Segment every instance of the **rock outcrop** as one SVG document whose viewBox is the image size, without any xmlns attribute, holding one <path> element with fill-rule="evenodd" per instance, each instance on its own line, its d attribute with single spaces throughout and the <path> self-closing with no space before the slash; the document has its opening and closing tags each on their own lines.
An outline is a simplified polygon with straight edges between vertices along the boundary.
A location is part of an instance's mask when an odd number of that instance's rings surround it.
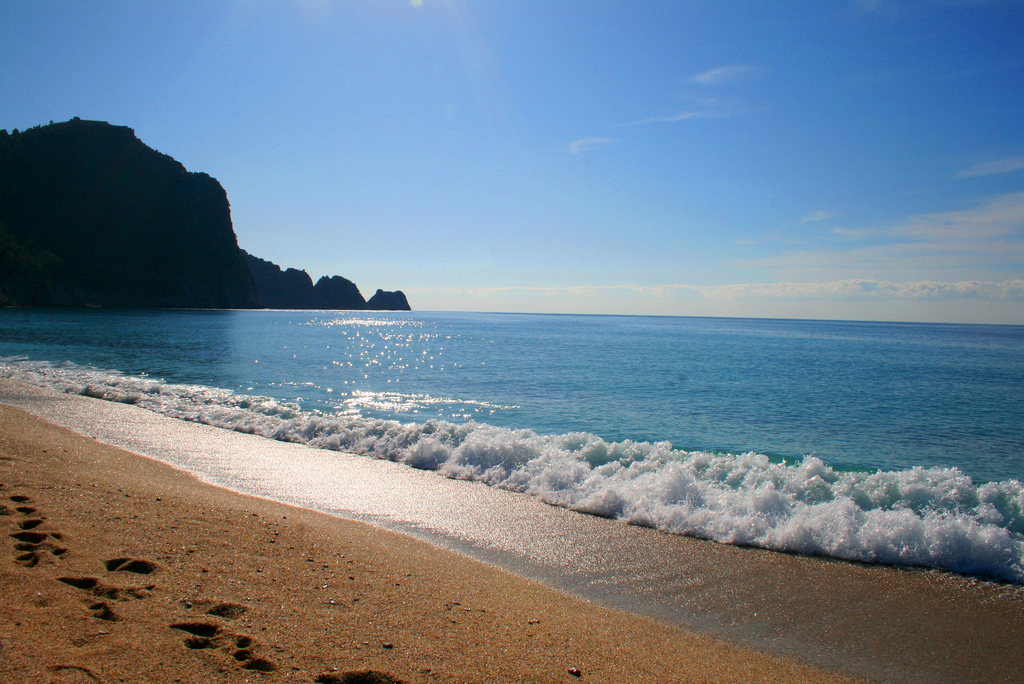
<svg viewBox="0 0 1024 684">
<path fill-rule="evenodd" d="M 243 253 L 255 282 L 258 299 L 264 308 L 275 309 L 297 309 L 318 308 L 312 305 L 315 298 L 313 282 L 305 271 L 290 268 L 283 270 L 276 264 L 249 254 L 243 250 Z"/>
<path fill-rule="evenodd" d="M 403 291 L 386 291 L 378 289 L 366 304 L 366 308 L 372 310 L 412 310 Z"/>
<path fill-rule="evenodd" d="M 225 190 L 208 174 L 188 172 L 179 162 L 144 145 L 128 127 L 77 119 L 9 134 L 0 131 L 0 242 L 3 246 L 0 292 L 8 305 L 71 306 L 250 308 L 259 306 L 254 283 L 236 242 Z"/>
<path fill-rule="evenodd" d="M 314 293 L 320 308 L 329 309 L 366 309 L 366 302 L 354 283 L 340 276 L 333 276 L 329 278 L 325 276 L 318 280 L 314 288 Z"/>
<path fill-rule="evenodd" d="M 340 276 L 322 277 L 314 285 L 309 275 L 304 271 L 291 268 L 285 269 L 269 261 L 258 258 L 243 251 L 245 257 L 255 281 L 258 297 L 266 308 L 279 309 L 378 310 L 411 310 L 407 300 L 402 291 L 386 292 L 379 290 L 367 303 L 354 282 Z"/>
<path fill-rule="evenodd" d="M 243 252 L 237 245 L 226 194 L 219 182 L 205 173 L 188 172 L 181 163 L 142 144 L 131 128 L 78 119 L 10 133 L 0 129 L 0 306 L 90 306 L 158 308 L 410 309 L 403 293 L 378 291 L 368 304 L 354 283 L 339 276 L 321 278 L 315 286 L 306 271 L 286 269 Z"/>
</svg>

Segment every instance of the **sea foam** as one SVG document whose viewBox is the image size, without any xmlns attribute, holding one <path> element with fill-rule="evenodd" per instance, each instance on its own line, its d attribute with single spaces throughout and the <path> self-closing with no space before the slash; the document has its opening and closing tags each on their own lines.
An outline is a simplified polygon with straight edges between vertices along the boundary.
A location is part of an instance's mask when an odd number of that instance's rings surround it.
<svg viewBox="0 0 1024 684">
<path fill-rule="evenodd" d="M 923 468 L 884 472 L 843 472 L 810 455 L 795 463 L 778 462 L 760 453 L 719 453 L 677 450 L 669 442 L 608 441 L 586 432 L 546 435 L 470 422 L 458 424 L 441 420 L 410 423 L 321 413 L 260 397 L 199 385 L 180 385 L 77 366 L 9 359 L 0 368 L 9 377 L 62 391 L 141 406 L 173 417 L 280 440 L 396 461 L 443 475 L 533 495 L 552 505 L 719 542 L 865 562 L 927 567 L 1024 584 L 1024 487 L 1017 479 L 979 484 L 957 469 Z"/>
</svg>

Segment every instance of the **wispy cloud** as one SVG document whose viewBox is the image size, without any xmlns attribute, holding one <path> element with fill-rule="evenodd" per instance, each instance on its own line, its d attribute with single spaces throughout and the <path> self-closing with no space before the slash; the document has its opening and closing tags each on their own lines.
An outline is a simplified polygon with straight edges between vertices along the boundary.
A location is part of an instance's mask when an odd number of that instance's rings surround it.
<svg viewBox="0 0 1024 684">
<path fill-rule="evenodd" d="M 1024 155 L 1012 158 L 992 161 L 976 165 L 960 171 L 955 176 L 956 179 L 1002 174 L 1024 169 Z"/>
<path fill-rule="evenodd" d="M 467 295 L 482 299 L 526 297 L 531 298 L 540 297 L 561 299 L 614 298 L 654 298 L 728 300 L 815 300 L 848 301 L 871 299 L 910 300 L 946 299 L 961 300 L 1024 301 L 1024 279 L 995 282 L 973 281 L 893 281 L 866 279 L 851 279 L 838 281 L 814 282 L 745 283 L 713 286 L 700 286 L 685 284 L 670 284 L 650 286 L 610 285 L 595 286 L 517 287 L 475 288 L 468 289 L 444 288 L 444 293 Z"/>
<path fill-rule="evenodd" d="M 589 137 L 578 139 L 569 144 L 568 151 L 574 155 L 582 152 L 599 149 L 603 148 L 612 143 L 616 142 L 616 139 L 604 137 Z"/>
<path fill-rule="evenodd" d="M 836 214 L 823 210 L 819 210 L 805 217 L 801 222 L 803 224 L 829 220 L 836 218 Z"/>
<path fill-rule="evenodd" d="M 677 114 L 647 118 L 633 123 L 633 125 L 640 125 L 660 123 L 669 123 L 696 119 L 721 118 L 730 115 L 711 109 L 705 110 L 688 110 L 677 113 Z"/>
<path fill-rule="evenodd" d="M 1018 277 L 1024 263 L 1024 192 L 992 197 L 968 209 L 914 215 L 887 225 L 837 228 L 814 236 L 814 242 L 796 249 L 745 260 L 734 265 L 771 273 L 779 280 L 795 281 L 850 280 L 865 278 L 891 281 L 914 280 L 958 281 L 963 280 L 999 280 Z"/>
<path fill-rule="evenodd" d="M 756 107 L 740 101 L 714 98 L 703 98 L 696 102 L 697 106 L 670 115 L 651 117 L 626 124 L 631 126 L 670 123 L 690 120 L 727 118 L 757 113 L 770 108 L 762 106 Z"/>
<path fill-rule="evenodd" d="M 758 67 L 750 65 L 730 65 L 728 66 L 716 67 L 695 75 L 687 79 L 688 82 L 701 85 L 719 85 L 743 79 L 754 75 L 759 71 Z"/>
<path fill-rule="evenodd" d="M 845 239 L 854 240 L 861 240 L 867 237 L 870 233 L 865 230 L 851 229 L 843 227 L 836 227 L 831 230 L 832 234 Z"/>
<path fill-rule="evenodd" d="M 726 118 L 755 113 L 768 109 L 768 107 L 752 105 L 740 99 L 708 94 L 717 87 L 753 77 L 761 72 L 761 68 L 753 65 L 728 65 L 712 68 L 691 76 L 685 81 L 693 86 L 685 99 L 691 101 L 691 106 L 671 114 L 649 117 L 625 125 L 641 125 L 670 123 L 693 120 Z"/>
<path fill-rule="evenodd" d="M 892 16 L 900 13 L 905 10 L 918 10 L 923 6 L 937 8 L 949 7 L 968 8 L 996 4 L 1001 2 L 1011 3 L 1016 0 L 927 0 L 923 2 L 911 2 L 907 0 L 853 0 L 853 8 L 860 14 L 880 14 Z"/>
<path fill-rule="evenodd" d="M 945 299 L 1024 300 L 1024 279 L 999 282 L 964 281 L 952 282 L 926 281 L 908 281 L 900 282 L 864 279 L 852 279 L 829 282 L 794 282 L 759 284 L 745 284 L 700 288 L 702 296 L 715 299 L 818 299 L 835 300 L 888 299 L 906 300 Z"/>
<path fill-rule="evenodd" d="M 986 201 L 977 207 L 965 210 L 931 213 L 914 216 L 902 223 L 895 226 L 890 232 L 894 235 L 928 240 L 957 241 L 970 241 L 1003 237 L 1013 234 L 1024 235 L 1024 192 L 996 196 Z"/>
</svg>

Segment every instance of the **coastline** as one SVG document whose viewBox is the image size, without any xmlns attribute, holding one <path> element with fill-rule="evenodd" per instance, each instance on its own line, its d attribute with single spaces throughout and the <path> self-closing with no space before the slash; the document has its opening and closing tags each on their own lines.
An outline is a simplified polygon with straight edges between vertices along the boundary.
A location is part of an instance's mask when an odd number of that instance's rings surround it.
<svg viewBox="0 0 1024 684">
<path fill-rule="evenodd" d="M 729 644 L 643 617 L 598 606 L 399 533 L 221 489 L 151 459 L 114 448 L 46 422 L 19 409 L 0 405 L 0 488 L 8 562 L 0 564 L 0 583 L 7 598 L 0 608 L 0 681 L 317 681 L 346 681 L 346 673 L 376 671 L 380 682 L 737 681 L 843 682 L 856 680 L 780 657 Z"/>
<path fill-rule="evenodd" d="M 1015 681 L 1024 664 L 1015 636 L 1024 632 L 1024 587 L 929 570 L 856 563 L 714 543 L 552 507 L 531 496 L 448 478 L 387 461 L 322 450 L 179 420 L 131 405 L 47 390 L 0 377 L 0 404 L 17 408 L 92 445 L 112 445 L 130 453 L 109 461 L 116 467 L 94 472 L 115 494 L 129 464 L 148 463 L 184 479 L 185 500 L 205 501 L 211 493 L 244 497 L 232 510 L 254 510 L 252 502 L 275 501 L 292 511 L 326 521 L 332 531 L 360 521 L 374 538 L 389 539 L 387 530 L 455 555 L 448 574 L 457 578 L 477 560 L 503 577 L 498 569 L 585 602 L 583 609 L 618 609 L 631 626 L 625 636 L 632 638 L 644 615 L 664 627 L 792 662 L 879 682 L 976 682 Z M 207 528 L 209 520 L 189 515 L 188 507 L 167 518 L 150 536 L 168 536 L 179 518 Z M 506 681 L 486 672 L 462 681 Z M 249 569 L 248 578 L 266 578 L 264 567 Z M 45 439 L 27 453 L 43 454 Z M 11 462 L 0 460 L 1 473 L 11 470 Z M 645 681 L 633 672 L 622 681 Z M 126 503 L 116 496 L 101 506 Z M 189 535 L 175 531 L 185 547 Z M 138 514 L 129 507 L 121 517 Z M 646 651 L 637 662 L 651 661 Z"/>
</svg>

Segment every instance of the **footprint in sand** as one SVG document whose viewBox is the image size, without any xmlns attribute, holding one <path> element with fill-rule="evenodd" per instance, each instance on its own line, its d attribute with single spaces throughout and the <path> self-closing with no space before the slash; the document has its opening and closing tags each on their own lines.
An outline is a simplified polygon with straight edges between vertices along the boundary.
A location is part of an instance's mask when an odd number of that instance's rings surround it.
<svg viewBox="0 0 1024 684">
<path fill-rule="evenodd" d="M 119 587 L 107 584 L 95 577 L 83 576 L 81 577 L 61 577 L 57 579 L 64 583 L 89 592 L 95 596 L 115 600 L 143 599 L 149 597 L 156 585 L 150 584 L 140 587 Z M 125 572 L 147 575 L 157 571 L 160 566 L 154 562 L 135 558 L 117 558 L 104 561 L 104 566 L 108 571 Z"/>
<path fill-rule="evenodd" d="M 40 530 L 46 523 L 45 518 L 40 516 L 22 520 L 17 523 L 19 531 L 10 535 L 15 541 L 15 550 L 20 553 L 14 557 L 14 562 L 26 567 L 34 567 L 41 563 L 52 562 L 66 553 L 67 549 L 55 543 L 63 538 L 60 532 Z M 26 516 L 37 514 L 37 509 L 30 506 L 18 506 L 14 510 L 21 515 Z M 22 495 L 13 495 L 8 497 L 11 502 L 24 504 L 32 501 L 29 497 Z M 11 515 L 11 511 L 6 506 L 2 506 L 2 515 Z"/>
<path fill-rule="evenodd" d="M 90 605 L 88 609 L 92 612 L 92 616 L 98 619 L 108 621 L 116 621 L 120 620 L 120 616 L 117 615 L 109 604 L 105 602 L 98 602 Z"/>
<path fill-rule="evenodd" d="M 125 601 L 133 599 L 141 599 L 149 597 L 155 586 L 151 584 L 143 587 L 119 587 L 106 584 L 96 577 L 81 576 L 77 577 L 59 577 L 58 581 L 86 592 L 97 598 L 119 601 Z M 106 601 L 91 601 L 88 606 L 94 618 L 107 621 L 119 621 L 120 617 Z M 126 564 L 138 569 L 143 574 L 148 574 L 158 567 L 155 563 L 134 559 L 117 559 L 104 563 L 108 569 L 112 567 L 119 569 Z"/>
<path fill-rule="evenodd" d="M 30 506 L 19 506 L 14 508 L 13 511 L 4 504 L 0 504 L 0 516 L 11 516 L 15 512 L 25 515 L 29 515 L 35 513 L 37 509 Z"/>
<path fill-rule="evenodd" d="M 38 511 L 34 506 L 20 505 L 13 510 L 23 516 L 38 516 L 19 521 L 16 526 L 21 530 L 10 535 L 16 541 L 15 550 L 23 553 L 15 558 L 15 562 L 28 567 L 34 567 L 44 560 L 62 557 L 68 550 L 53 542 L 64 538 L 61 533 L 42 529 L 46 523 L 45 517 L 37 515 Z M 89 593 L 96 597 L 114 600 L 142 599 L 149 596 L 155 585 L 143 587 L 121 588 L 108 585 L 93 577 L 59 577 L 59 581 Z M 118 558 L 105 561 L 103 566 L 109 571 L 122 571 L 149 575 L 160 567 L 151 561 L 131 558 Z M 121 619 L 107 601 L 90 601 L 87 607 L 94 618 L 106 621 L 117 621 Z M 17 504 L 25 504 L 33 502 L 27 495 L 11 495 L 8 499 Z M 0 515 L 12 515 L 11 510 L 0 504 Z"/>
<path fill-rule="evenodd" d="M 242 616 L 248 610 L 246 606 L 234 603 L 220 603 L 210 608 L 206 613 L 208 615 L 220 617 L 230 620 L 236 619 Z"/>
<path fill-rule="evenodd" d="M 87 592 L 97 597 L 125 601 L 131 599 L 141 599 L 149 597 L 156 585 L 147 585 L 143 587 L 137 587 L 121 588 L 105 584 L 97 578 L 85 576 L 79 577 L 59 577 L 58 581 Z"/>
<path fill-rule="evenodd" d="M 183 631 L 190 635 L 183 640 L 186 647 L 193 650 L 212 649 L 226 653 L 244 669 L 265 672 L 276 671 L 276 665 L 271 661 L 254 655 L 253 649 L 257 646 L 251 636 L 226 631 L 219 623 L 204 621 L 187 621 L 171 624 L 170 628 Z M 221 604 L 242 608 L 244 613 L 245 607 L 234 604 Z"/>
<path fill-rule="evenodd" d="M 58 558 L 66 552 L 64 548 L 50 544 L 24 543 L 15 544 L 16 551 L 23 552 L 14 558 L 14 562 L 25 567 L 34 568 L 41 563 L 53 560 Z"/>
</svg>

